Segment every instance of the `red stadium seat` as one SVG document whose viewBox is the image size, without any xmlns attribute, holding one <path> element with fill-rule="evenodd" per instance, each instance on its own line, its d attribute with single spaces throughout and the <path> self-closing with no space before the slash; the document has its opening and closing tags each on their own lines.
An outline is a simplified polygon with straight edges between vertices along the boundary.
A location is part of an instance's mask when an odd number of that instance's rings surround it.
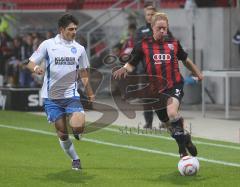
<svg viewBox="0 0 240 187">
<path fill-rule="evenodd" d="M 72 8 L 77 8 L 81 7 L 80 5 L 80 1 L 78 0 L 36 0 L 6 0 L 6 2 L 11 2 L 15 4 L 16 4 L 17 9 L 55 9 L 71 7 Z"/>
<path fill-rule="evenodd" d="M 100 0 L 102 1 L 98 0 L 85 0 L 83 5 L 83 9 L 103 9 L 111 7 L 113 5 L 119 1 L 115 0 Z M 132 2 L 131 0 L 126 0 L 122 3 L 121 3 L 119 7 L 122 8 L 129 4 L 129 3 L 133 3 Z M 132 6 L 135 8 L 137 8 L 137 6 Z"/>
<path fill-rule="evenodd" d="M 184 6 L 186 0 L 161 0 L 160 4 L 160 8 L 179 8 Z"/>
<path fill-rule="evenodd" d="M 105 9 L 110 7 L 114 4 L 118 2 L 118 0 L 81 0 L 83 1 L 77 0 L 4 0 L 7 2 L 11 2 L 15 4 L 18 10 L 19 9 L 60 9 L 65 8 L 78 9 L 82 8 L 89 9 Z M 133 1 L 129 0 L 126 0 L 118 7 L 124 7 Z M 133 8 L 137 8 L 138 7 L 134 5 Z M 143 5 L 143 0 L 142 3 Z"/>
</svg>

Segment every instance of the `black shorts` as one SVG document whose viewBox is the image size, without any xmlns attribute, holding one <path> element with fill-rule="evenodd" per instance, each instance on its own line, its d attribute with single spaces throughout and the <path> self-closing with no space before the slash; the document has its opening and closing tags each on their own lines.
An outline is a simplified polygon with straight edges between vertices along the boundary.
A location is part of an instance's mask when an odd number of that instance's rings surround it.
<svg viewBox="0 0 240 187">
<path fill-rule="evenodd" d="M 163 94 L 167 96 L 167 98 L 172 97 L 176 97 L 174 98 L 178 99 L 178 100 L 180 104 L 184 95 L 183 88 L 183 84 L 180 84 L 175 86 L 174 87 L 164 91 L 163 91 L 162 95 Z"/>
<path fill-rule="evenodd" d="M 157 108 L 154 109 L 160 121 L 165 122 L 167 122 L 169 119 L 167 113 L 167 109 L 166 109 L 168 102 L 167 102 L 170 97 L 172 97 L 176 98 L 179 102 L 180 104 L 184 94 L 183 89 L 183 84 L 180 85 L 177 85 L 170 89 L 166 90 L 161 93 L 159 97 L 162 102 L 161 103 L 161 107 Z"/>
</svg>

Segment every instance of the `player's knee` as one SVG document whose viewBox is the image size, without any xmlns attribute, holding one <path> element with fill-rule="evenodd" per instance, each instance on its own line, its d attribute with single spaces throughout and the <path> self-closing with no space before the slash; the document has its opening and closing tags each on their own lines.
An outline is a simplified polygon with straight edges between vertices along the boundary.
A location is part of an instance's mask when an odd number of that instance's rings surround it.
<svg viewBox="0 0 240 187">
<path fill-rule="evenodd" d="M 174 97 L 173 101 L 174 102 L 168 105 L 167 106 L 167 111 L 168 117 L 171 119 L 169 120 L 173 120 L 179 117 L 178 111 L 179 107 L 178 100 L 177 102 L 175 98 Z"/>
<path fill-rule="evenodd" d="M 84 132 L 84 128 L 86 127 L 83 126 L 79 126 L 81 127 L 72 127 L 75 134 L 82 134 Z"/>
<path fill-rule="evenodd" d="M 175 111 L 177 110 L 170 108 L 172 109 L 168 109 L 168 111 L 167 111 L 169 119 L 171 119 L 172 120 L 177 118 L 178 116 L 178 111 Z"/>
<path fill-rule="evenodd" d="M 85 114 L 83 113 L 74 113 L 71 118 L 70 121 L 70 126 L 73 128 L 80 129 L 84 129 L 85 123 Z"/>
</svg>

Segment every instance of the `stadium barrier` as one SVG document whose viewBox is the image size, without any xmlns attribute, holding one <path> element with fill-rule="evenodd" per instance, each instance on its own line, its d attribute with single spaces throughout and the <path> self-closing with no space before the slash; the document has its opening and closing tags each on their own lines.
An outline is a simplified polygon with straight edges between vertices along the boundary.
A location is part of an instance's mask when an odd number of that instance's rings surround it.
<svg viewBox="0 0 240 187">
<path fill-rule="evenodd" d="M 8 110 L 27 111 L 42 111 L 42 100 L 40 96 L 40 89 L 38 88 L 0 88 L 0 106 L 4 111 L 4 109 Z"/>
</svg>

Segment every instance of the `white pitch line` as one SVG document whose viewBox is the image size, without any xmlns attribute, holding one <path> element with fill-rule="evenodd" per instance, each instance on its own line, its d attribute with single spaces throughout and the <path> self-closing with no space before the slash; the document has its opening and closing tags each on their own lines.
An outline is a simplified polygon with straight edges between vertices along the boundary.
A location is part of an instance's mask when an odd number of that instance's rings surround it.
<svg viewBox="0 0 240 187">
<path fill-rule="evenodd" d="M 172 153 L 168 152 L 165 152 L 158 150 L 149 149 L 135 146 L 127 145 L 118 144 L 102 141 L 93 139 L 83 138 L 84 141 L 91 142 L 99 144 L 108 145 L 110 146 L 124 148 L 134 150 L 146 152 L 158 154 L 170 156 L 174 157 L 178 157 L 179 159 L 179 155 L 177 154 Z M 198 159 L 199 160 L 208 162 L 217 164 L 229 166 L 240 167 L 240 164 L 236 163 L 227 162 L 223 161 L 209 159 L 201 157 L 197 157 Z"/>
<path fill-rule="evenodd" d="M 180 157 L 178 156 L 180 155 L 169 152 L 165 152 L 158 150 L 149 149 L 141 147 L 133 146 L 129 145 L 117 144 L 109 142 L 107 142 L 99 140 L 86 138 L 82 138 L 83 141 L 90 142 L 98 144 L 106 145 L 114 147 L 126 148 L 127 149 L 140 151 L 164 155 L 175 157 Z M 33 129 L 29 128 L 25 128 L 13 126 L 4 125 L 0 124 L 0 127 L 3 128 L 13 129 L 16 130 L 30 132 L 47 135 L 56 136 L 56 133 L 49 132 L 41 130 Z M 222 161 L 209 159 L 201 157 L 196 157 L 200 160 L 212 163 L 223 165 L 227 166 L 240 167 L 240 164 L 238 163 L 234 163 Z"/>
<path fill-rule="evenodd" d="M 210 143 L 199 141 L 192 141 L 196 144 L 199 144 L 211 146 L 225 148 L 240 150 L 240 146 L 233 146 L 220 144 Z M 167 140 L 174 141 L 174 139 L 170 137 L 166 137 L 161 135 L 147 134 L 143 134 L 135 132 L 131 132 L 131 133 L 129 131 L 129 134 L 134 134 L 135 135 L 149 137 L 163 139 Z M 114 132 L 118 132 L 120 133 L 121 131 L 117 129 L 109 128 L 105 128 L 101 129 L 104 130 Z M 142 131 L 141 128 L 140 131 Z M 124 133 L 124 128 L 123 131 Z"/>
</svg>

